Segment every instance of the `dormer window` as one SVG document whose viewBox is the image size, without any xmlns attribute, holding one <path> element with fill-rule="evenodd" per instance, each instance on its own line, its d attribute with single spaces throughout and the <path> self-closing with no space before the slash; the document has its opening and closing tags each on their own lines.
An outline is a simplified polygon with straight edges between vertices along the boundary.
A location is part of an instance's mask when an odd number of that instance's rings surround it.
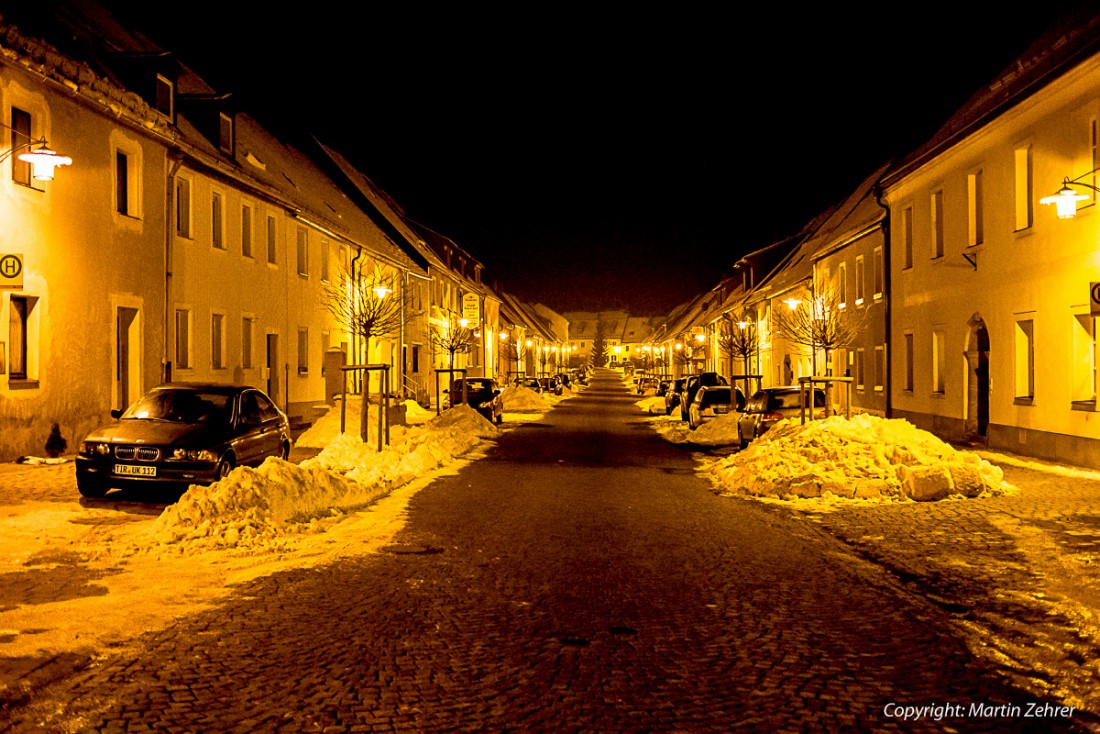
<svg viewBox="0 0 1100 734">
<path fill-rule="evenodd" d="M 219 114 L 219 147 L 221 151 L 229 154 L 233 154 L 234 128 L 233 118 L 224 112 Z"/>
<path fill-rule="evenodd" d="M 162 75 L 157 74 L 156 78 L 155 97 L 155 108 L 162 113 L 174 121 L 174 94 L 175 90 L 173 81 Z"/>
</svg>

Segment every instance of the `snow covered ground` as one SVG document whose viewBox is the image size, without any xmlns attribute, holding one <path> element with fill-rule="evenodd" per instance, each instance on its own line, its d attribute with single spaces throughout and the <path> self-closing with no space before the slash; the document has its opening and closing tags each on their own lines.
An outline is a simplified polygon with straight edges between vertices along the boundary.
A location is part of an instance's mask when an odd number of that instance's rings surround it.
<svg viewBox="0 0 1100 734">
<path fill-rule="evenodd" d="M 958 450 L 933 435 L 899 419 L 886 419 L 864 414 L 847 419 L 839 415 L 802 425 L 797 421 L 781 421 L 743 450 L 720 457 L 700 455 L 701 469 L 723 493 L 784 500 L 814 499 L 820 502 L 851 500 L 870 501 L 925 501 L 999 494 L 1014 489 L 1004 482 L 1003 471 L 976 453 Z M 651 424 L 666 440 L 712 448 L 739 446 L 738 412 L 712 417 L 692 432 L 676 411 L 665 417 L 663 398 L 651 397 L 636 402 L 638 408 L 651 416 Z"/>
</svg>

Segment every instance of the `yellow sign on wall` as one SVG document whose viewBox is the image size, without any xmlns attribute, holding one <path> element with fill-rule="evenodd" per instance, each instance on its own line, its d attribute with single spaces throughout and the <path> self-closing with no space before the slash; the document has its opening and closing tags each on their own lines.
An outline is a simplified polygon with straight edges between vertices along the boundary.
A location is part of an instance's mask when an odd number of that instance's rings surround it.
<svg viewBox="0 0 1100 734">
<path fill-rule="evenodd" d="M 4 289 L 23 290 L 23 254 L 10 254 L 0 253 L 0 289 Z"/>
<path fill-rule="evenodd" d="M 462 317 L 467 320 L 472 327 L 480 324 L 480 299 L 475 293 L 465 293 L 462 298 Z"/>
</svg>

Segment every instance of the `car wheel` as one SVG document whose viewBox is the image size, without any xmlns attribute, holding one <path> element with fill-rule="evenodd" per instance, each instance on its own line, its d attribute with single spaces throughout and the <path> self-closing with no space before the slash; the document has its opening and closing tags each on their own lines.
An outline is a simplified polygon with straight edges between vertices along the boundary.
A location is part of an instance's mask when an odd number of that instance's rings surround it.
<svg viewBox="0 0 1100 734">
<path fill-rule="evenodd" d="M 290 442 L 284 441 L 281 446 L 279 457 L 285 461 L 289 461 L 291 449 Z"/>
<path fill-rule="evenodd" d="M 100 482 L 94 481 L 78 481 L 78 491 L 83 497 L 90 498 L 101 498 L 107 494 L 109 487 Z"/>
<path fill-rule="evenodd" d="M 219 481 L 223 479 L 231 473 L 234 467 L 234 461 L 232 455 L 226 454 L 218 464 L 215 475 L 215 481 Z"/>
<path fill-rule="evenodd" d="M 498 425 L 502 424 L 503 420 L 503 414 L 501 413 L 496 415 L 495 419 L 495 423 Z"/>
<path fill-rule="evenodd" d="M 672 406 L 666 405 L 666 416 L 667 416 L 671 415 L 672 410 Z"/>
</svg>

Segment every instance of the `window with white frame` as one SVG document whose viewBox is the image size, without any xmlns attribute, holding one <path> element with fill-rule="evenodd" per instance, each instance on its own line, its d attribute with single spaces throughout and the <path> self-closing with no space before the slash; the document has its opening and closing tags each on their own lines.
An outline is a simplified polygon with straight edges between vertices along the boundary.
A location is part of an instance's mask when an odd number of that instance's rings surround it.
<svg viewBox="0 0 1100 734">
<path fill-rule="evenodd" d="M 136 217 L 140 216 L 138 205 L 138 197 L 140 190 L 138 175 L 140 169 L 137 156 L 126 150 L 116 149 L 115 154 L 115 207 L 117 212 L 125 216 Z"/>
<path fill-rule="evenodd" d="M 157 74 L 156 78 L 155 101 L 154 107 L 160 112 L 170 118 L 174 119 L 174 98 L 175 86 L 173 81 L 162 75 Z"/>
<path fill-rule="evenodd" d="M 30 112 L 13 106 L 11 109 L 10 150 L 24 153 L 33 139 L 32 126 L 32 116 Z M 18 159 L 18 154 L 12 154 L 10 158 L 12 167 L 12 181 L 27 186 L 34 187 L 34 181 L 31 175 L 31 163 Z"/>
<path fill-rule="evenodd" d="M 177 307 L 175 314 L 175 363 L 177 369 L 190 369 L 192 365 L 191 358 L 191 313 L 189 308 Z"/>
<path fill-rule="evenodd" d="M 308 327 L 299 327 L 298 332 L 297 357 L 297 369 L 299 374 L 303 375 L 307 374 L 309 370 L 308 347 Z"/>
<path fill-rule="evenodd" d="M 970 173 L 967 178 L 968 196 L 968 246 L 974 246 L 980 244 L 984 241 L 984 208 L 983 171 L 979 169 Z"/>
<path fill-rule="evenodd" d="M 242 203 L 241 212 L 241 250 L 243 256 L 251 258 L 253 255 L 253 231 L 254 213 L 252 205 L 248 203 Z"/>
<path fill-rule="evenodd" d="M 216 370 L 225 368 L 226 364 L 225 347 L 225 313 L 214 312 L 211 316 L 211 367 Z"/>
<path fill-rule="evenodd" d="M 268 213 L 266 223 L 267 260 L 269 264 L 277 264 L 277 221 L 274 215 Z"/>
<path fill-rule="evenodd" d="M 1078 314 L 1074 316 L 1073 337 L 1073 356 L 1071 392 L 1071 401 L 1076 402 L 1095 401 L 1096 397 L 1096 317 L 1090 314 Z"/>
<path fill-rule="evenodd" d="M 224 152 L 232 154 L 234 149 L 234 127 L 233 118 L 229 115 L 225 113 L 219 113 L 219 149 Z"/>
<path fill-rule="evenodd" d="M 175 190 L 176 208 L 176 235 L 185 238 L 191 238 L 191 181 L 187 178 L 180 176 L 176 178 Z"/>
<path fill-rule="evenodd" d="M 931 215 L 932 255 L 932 259 L 942 258 L 945 252 L 944 245 L 944 193 L 942 189 L 938 189 L 931 194 Z"/>
<path fill-rule="evenodd" d="M 1020 400 L 1034 400 L 1035 389 L 1034 338 L 1034 320 L 1030 318 L 1018 318 L 1015 322 L 1015 397 Z"/>
<path fill-rule="evenodd" d="M 914 388 L 914 361 L 915 357 L 914 350 L 914 334 L 911 332 L 905 332 L 903 336 L 904 370 L 902 387 L 905 392 L 913 392 Z"/>
<path fill-rule="evenodd" d="M 876 301 L 882 298 L 884 290 L 884 267 L 883 248 L 880 246 L 873 249 L 873 297 Z"/>
<path fill-rule="evenodd" d="M 1014 178 L 1015 230 L 1020 231 L 1032 227 L 1033 219 L 1032 191 L 1033 187 L 1032 174 L 1032 154 L 1030 145 L 1023 145 L 1016 148 L 1014 152 Z"/>
<path fill-rule="evenodd" d="M 882 345 L 874 347 L 874 391 L 879 392 L 884 391 L 885 374 L 886 370 L 885 351 L 885 346 Z"/>
<path fill-rule="evenodd" d="M 214 248 L 219 249 L 225 249 L 224 235 L 224 197 L 221 192 L 215 191 L 212 192 L 211 207 L 211 241 Z"/>
<path fill-rule="evenodd" d="M 838 304 L 838 308 L 846 308 L 848 298 L 847 287 L 847 271 L 846 262 L 841 262 L 838 266 L 837 284 Z"/>
<path fill-rule="evenodd" d="M 304 226 L 299 226 L 296 233 L 297 241 L 297 273 L 301 276 L 308 277 L 308 231 Z"/>
<path fill-rule="evenodd" d="M 864 284 L 865 278 L 864 257 L 860 255 L 856 257 L 855 264 L 855 305 L 862 305 L 864 301 Z"/>
<path fill-rule="evenodd" d="M 8 339 L 8 362 L 7 366 L 9 381 L 29 381 L 37 379 L 37 361 L 36 314 L 37 297 L 22 295 L 12 295 L 9 299 L 8 308 L 9 312 Z"/>
<path fill-rule="evenodd" d="M 932 335 L 932 382 L 934 394 L 945 394 L 946 370 L 945 334 L 942 329 L 934 329 Z"/>
<path fill-rule="evenodd" d="M 865 348 L 857 348 L 855 351 L 855 368 L 854 372 L 855 384 L 857 390 L 863 390 L 865 386 Z"/>
<path fill-rule="evenodd" d="M 242 316 L 241 361 L 241 365 L 243 369 L 251 369 L 253 365 L 254 322 L 254 317 L 250 314 L 246 314 Z"/>
<path fill-rule="evenodd" d="M 902 239 L 903 265 L 904 269 L 911 269 L 913 266 L 913 211 L 912 206 L 906 206 L 901 211 L 901 220 L 900 235 Z"/>
</svg>

